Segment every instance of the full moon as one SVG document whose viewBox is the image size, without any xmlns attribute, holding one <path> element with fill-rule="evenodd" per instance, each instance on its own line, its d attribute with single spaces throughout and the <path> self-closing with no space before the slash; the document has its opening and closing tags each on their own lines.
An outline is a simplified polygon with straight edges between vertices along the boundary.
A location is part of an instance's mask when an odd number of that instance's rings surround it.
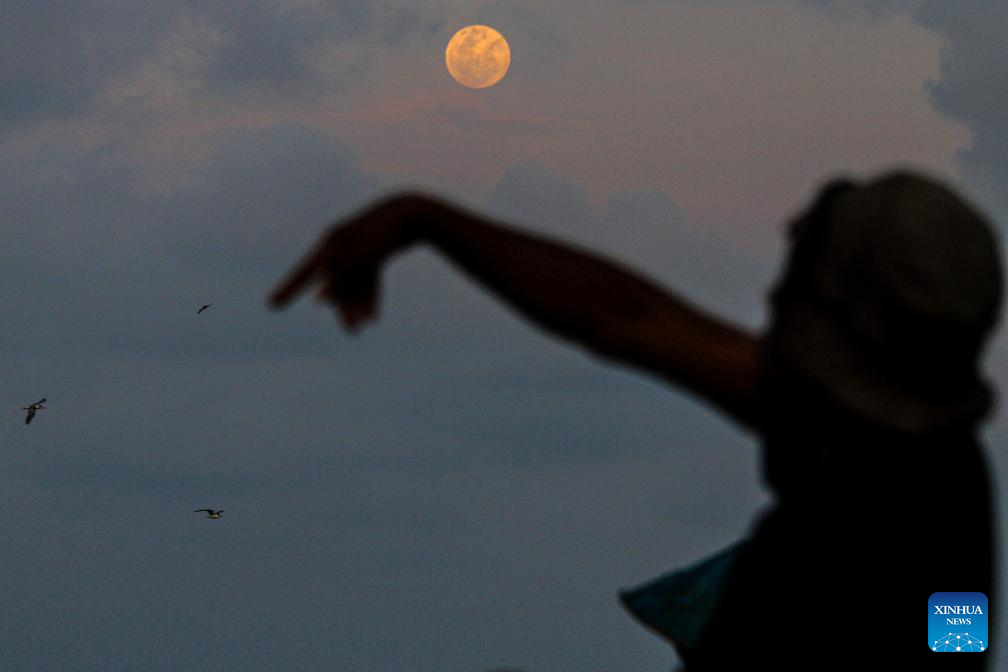
<svg viewBox="0 0 1008 672">
<path fill-rule="evenodd" d="M 465 86 L 478 89 L 490 87 L 500 81 L 507 72 L 510 62 L 510 52 L 509 45 L 501 34 L 493 28 L 483 25 L 472 25 L 457 31 L 446 46 L 445 59 L 448 71 L 456 81 Z"/>
</svg>

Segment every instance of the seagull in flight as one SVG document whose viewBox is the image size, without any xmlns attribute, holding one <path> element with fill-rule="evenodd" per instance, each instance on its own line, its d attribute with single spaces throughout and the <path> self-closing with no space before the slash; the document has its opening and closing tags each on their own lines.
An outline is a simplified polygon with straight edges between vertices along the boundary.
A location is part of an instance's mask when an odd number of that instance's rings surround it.
<svg viewBox="0 0 1008 672">
<path fill-rule="evenodd" d="M 214 304 L 204 304 L 197 312 L 197 314 L 199 314 L 206 310 L 208 308 Z"/>
<path fill-rule="evenodd" d="M 37 411 L 41 409 L 46 409 L 42 404 L 47 400 L 44 398 L 26 407 L 22 407 L 21 410 L 27 410 L 27 416 L 25 422 L 26 425 L 30 423 L 34 417 Z"/>
<path fill-rule="evenodd" d="M 200 509 L 193 512 L 207 512 L 207 518 L 214 519 L 218 519 L 222 517 L 223 510 L 215 511 L 211 509 Z"/>
</svg>

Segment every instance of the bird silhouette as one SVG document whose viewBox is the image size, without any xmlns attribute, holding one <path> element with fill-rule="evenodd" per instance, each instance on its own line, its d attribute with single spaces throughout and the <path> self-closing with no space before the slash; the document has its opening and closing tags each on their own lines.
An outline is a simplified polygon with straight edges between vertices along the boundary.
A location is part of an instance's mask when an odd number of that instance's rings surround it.
<svg viewBox="0 0 1008 672">
<path fill-rule="evenodd" d="M 197 312 L 197 314 L 199 314 L 206 310 L 208 308 L 214 304 L 204 304 Z"/>
<path fill-rule="evenodd" d="M 34 417 L 37 411 L 41 409 L 46 409 L 42 404 L 47 400 L 44 398 L 26 407 L 22 407 L 21 410 L 27 410 L 27 416 L 25 420 L 26 425 L 30 423 Z"/>
<path fill-rule="evenodd" d="M 222 517 L 223 510 L 215 511 L 211 509 L 200 509 L 193 512 L 207 512 L 207 518 L 214 519 L 218 519 Z"/>
</svg>

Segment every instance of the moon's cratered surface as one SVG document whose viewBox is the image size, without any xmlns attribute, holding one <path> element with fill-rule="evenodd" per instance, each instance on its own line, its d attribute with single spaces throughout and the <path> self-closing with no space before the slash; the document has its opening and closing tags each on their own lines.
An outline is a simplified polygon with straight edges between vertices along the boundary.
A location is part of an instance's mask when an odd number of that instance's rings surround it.
<svg viewBox="0 0 1008 672">
<path fill-rule="evenodd" d="M 489 87 L 500 81 L 507 72 L 510 62 L 510 52 L 509 45 L 501 34 L 493 28 L 483 25 L 472 25 L 457 31 L 446 46 L 445 59 L 448 70 L 454 79 L 464 86 L 480 89 Z"/>
</svg>

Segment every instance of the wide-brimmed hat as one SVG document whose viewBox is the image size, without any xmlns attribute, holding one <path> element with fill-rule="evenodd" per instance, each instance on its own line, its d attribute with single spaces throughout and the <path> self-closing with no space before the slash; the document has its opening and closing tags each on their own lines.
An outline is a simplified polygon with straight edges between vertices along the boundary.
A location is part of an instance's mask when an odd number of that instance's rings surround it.
<svg viewBox="0 0 1008 672">
<path fill-rule="evenodd" d="M 932 179 L 909 172 L 894 172 L 862 184 L 840 179 L 826 185 L 810 208 L 792 224 L 793 248 L 783 276 L 771 294 L 773 319 L 767 341 L 771 355 L 815 383 L 842 404 L 873 421 L 900 431 L 920 432 L 942 427 L 975 424 L 990 411 L 993 392 L 980 373 L 979 361 L 986 339 L 999 318 L 1002 271 L 998 244 L 988 221 L 951 189 Z"/>
</svg>

